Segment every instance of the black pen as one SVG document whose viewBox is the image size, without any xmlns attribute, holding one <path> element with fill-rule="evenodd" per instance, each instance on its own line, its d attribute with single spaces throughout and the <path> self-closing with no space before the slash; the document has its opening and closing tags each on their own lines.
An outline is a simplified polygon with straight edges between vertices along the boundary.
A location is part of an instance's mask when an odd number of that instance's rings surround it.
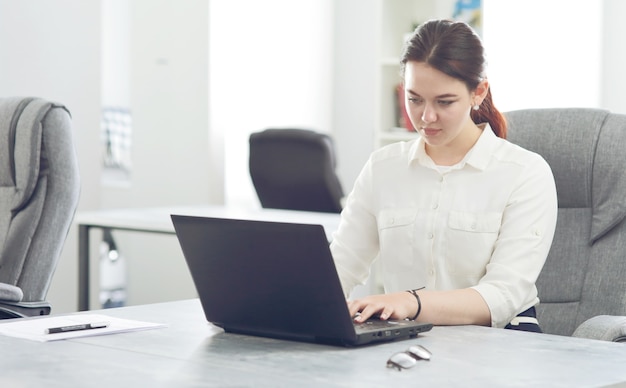
<svg viewBox="0 0 626 388">
<path fill-rule="evenodd" d="M 69 332 L 76 331 L 94 329 L 105 328 L 109 326 L 109 323 L 105 322 L 101 322 L 97 323 L 93 323 L 81 324 L 67 326 L 55 327 L 46 329 L 45 332 L 47 334 L 52 334 Z"/>
</svg>

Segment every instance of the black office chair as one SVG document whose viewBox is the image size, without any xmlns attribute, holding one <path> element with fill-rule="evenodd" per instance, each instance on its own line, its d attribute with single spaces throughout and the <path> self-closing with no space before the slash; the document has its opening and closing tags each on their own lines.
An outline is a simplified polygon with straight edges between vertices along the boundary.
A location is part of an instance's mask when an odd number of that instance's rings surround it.
<svg viewBox="0 0 626 388">
<path fill-rule="evenodd" d="M 338 213 L 342 210 L 343 189 L 335 172 L 336 162 L 333 140 L 329 135 L 303 129 L 268 129 L 250 135 L 249 171 L 256 191 L 262 206 L 268 208 Z"/>
</svg>

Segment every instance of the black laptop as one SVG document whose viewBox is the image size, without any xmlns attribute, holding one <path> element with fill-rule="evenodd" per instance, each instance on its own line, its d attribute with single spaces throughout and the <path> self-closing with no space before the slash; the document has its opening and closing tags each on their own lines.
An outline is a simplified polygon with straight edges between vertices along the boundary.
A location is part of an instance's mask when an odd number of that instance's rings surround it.
<svg viewBox="0 0 626 388">
<path fill-rule="evenodd" d="M 349 346 L 416 337 L 418 333 L 430 330 L 433 325 L 406 320 L 396 321 L 384 321 L 373 319 L 361 324 L 355 324 L 350 316 L 323 227 L 319 225 L 171 215 L 177 236 L 196 288 L 207 320 L 227 332 L 291 340 Z"/>
</svg>

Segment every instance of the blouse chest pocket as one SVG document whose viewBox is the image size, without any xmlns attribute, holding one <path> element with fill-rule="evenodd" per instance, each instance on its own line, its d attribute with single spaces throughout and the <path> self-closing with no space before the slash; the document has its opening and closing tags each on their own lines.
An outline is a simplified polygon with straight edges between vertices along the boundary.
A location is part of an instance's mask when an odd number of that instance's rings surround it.
<svg viewBox="0 0 626 388">
<path fill-rule="evenodd" d="M 395 208 L 381 211 L 378 216 L 378 224 L 380 248 L 380 261 L 389 263 L 393 262 L 403 265 L 412 265 L 415 234 L 415 222 L 419 211 L 415 208 Z"/>
<path fill-rule="evenodd" d="M 490 260 L 498 237 L 502 219 L 502 213 L 494 212 L 475 213 L 465 212 L 450 212 L 448 219 L 448 226 L 447 237 L 445 246 L 447 267 L 450 271 L 467 280 L 469 284 L 476 284 L 480 278 L 484 275 L 486 267 Z"/>
<path fill-rule="evenodd" d="M 417 213 L 417 209 L 413 208 L 403 208 L 401 209 L 390 209 L 381 211 L 378 218 L 378 227 L 380 231 L 390 228 L 405 227 L 414 223 L 416 218 Z"/>
</svg>

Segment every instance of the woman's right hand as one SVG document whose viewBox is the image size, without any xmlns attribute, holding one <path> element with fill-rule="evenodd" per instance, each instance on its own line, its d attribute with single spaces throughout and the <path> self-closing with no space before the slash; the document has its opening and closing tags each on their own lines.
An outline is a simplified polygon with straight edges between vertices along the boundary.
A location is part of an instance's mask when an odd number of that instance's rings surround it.
<svg viewBox="0 0 626 388">
<path fill-rule="evenodd" d="M 351 315 L 356 323 L 361 323 L 373 316 L 378 315 L 381 320 L 394 319 L 399 320 L 413 317 L 417 311 L 417 300 L 413 295 L 407 292 L 398 292 L 394 293 L 368 296 L 354 300 L 348 300 L 347 304 Z"/>
</svg>

